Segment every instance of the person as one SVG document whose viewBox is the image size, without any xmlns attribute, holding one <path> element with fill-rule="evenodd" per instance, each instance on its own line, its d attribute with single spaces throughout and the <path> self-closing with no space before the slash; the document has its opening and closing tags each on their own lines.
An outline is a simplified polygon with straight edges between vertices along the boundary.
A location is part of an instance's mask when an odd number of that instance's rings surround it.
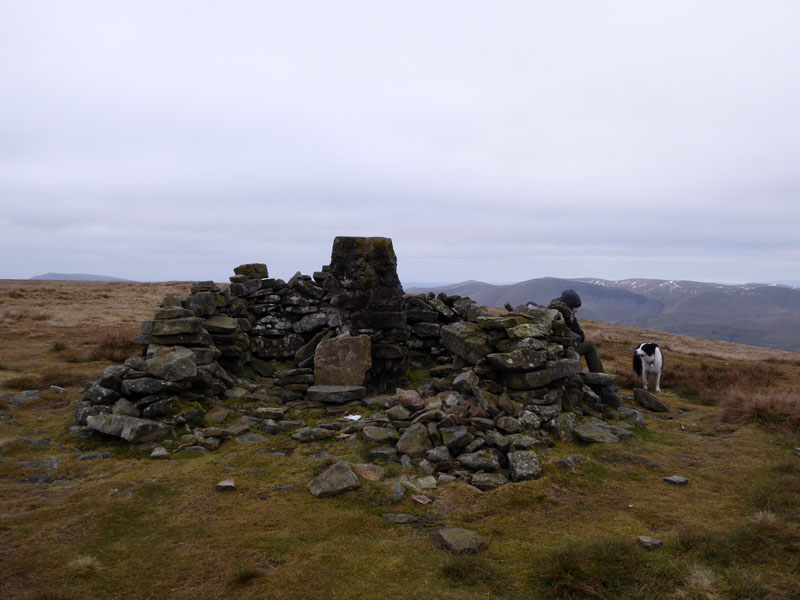
<svg viewBox="0 0 800 600">
<path fill-rule="evenodd" d="M 584 357 L 588 368 L 590 372 L 605 373 L 596 345 L 593 341 L 585 339 L 585 335 L 577 320 L 576 314 L 582 303 L 580 297 L 574 290 L 569 289 L 563 291 L 561 296 L 551 301 L 549 308 L 558 310 L 562 315 L 567 325 L 574 337 L 577 345 L 576 349 L 579 355 Z"/>
</svg>

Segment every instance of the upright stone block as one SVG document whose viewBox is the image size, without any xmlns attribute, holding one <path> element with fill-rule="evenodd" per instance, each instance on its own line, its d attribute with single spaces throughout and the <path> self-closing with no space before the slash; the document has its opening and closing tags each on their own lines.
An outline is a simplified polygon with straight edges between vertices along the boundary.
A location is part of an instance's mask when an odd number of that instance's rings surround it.
<svg viewBox="0 0 800 600">
<path fill-rule="evenodd" d="M 393 347 L 397 332 L 405 336 L 406 318 L 403 308 L 403 291 L 397 273 L 397 261 L 391 240 L 387 238 L 340 237 L 334 239 L 329 274 L 323 285 L 324 291 L 330 295 L 330 304 L 340 309 L 343 320 L 343 327 L 350 330 L 361 330 L 372 332 L 372 366 L 367 377 L 367 387 L 374 391 L 390 391 L 404 384 L 408 352 L 404 346 L 400 352 L 387 352 L 387 344 Z"/>
<path fill-rule="evenodd" d="M 364 384 L 367 371 L 372 367 L 370 338 L 366 335 L 354 336 L 340 336 L 320 342 L 316 349 L 314 361 L 315 385 L 352 386 L 360 386 Z"/>
</svg>

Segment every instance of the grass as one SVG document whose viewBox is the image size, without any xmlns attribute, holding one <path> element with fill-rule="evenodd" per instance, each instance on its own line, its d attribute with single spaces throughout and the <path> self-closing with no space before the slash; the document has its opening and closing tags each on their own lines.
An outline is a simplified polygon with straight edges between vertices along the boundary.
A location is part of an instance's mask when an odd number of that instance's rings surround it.
<svg viewBox="0 0 800 600">
<path fill-rule="evenodd" d="M 134 341 L 139 332 L 138 328 L 130 326 L 117 330 L 107 332 L 102 338 L 99 343 L 92 351 L 89 358 L 94 361 L 101 361 L 105 360 L 117 363 L 121 363 L 132 356 L 136 355 L 139 348 Z"/>
<path fill-rule="evenodd" d="M 240 565 L 231 577 L 231 586 L 243 586 L 264 575 L 262 571 L 254 567 L 246 565 Z"/>
<path fill-rule="evenodd" d="M 541 478 L 482 493 L 454 483 L 432 493 L 436 502 L 427 506 L 392 500 L 393 481 L 365 482 L 354 492 L 323 500 L 312 497 L 304 487 L 313 475 L 337 459 L 364 462 L 363 445 L 343 438 L 303 446 L 278 435 L 255 447 L 227 441 L 217 452 L 154 462 L 122 443 L 80 439 L 68 433 L 79 392 L 41 393 L 41 401 L 3 410 L 13 415 L 0 426 L 0 597 L 14 599 L 175 598 L 374 598 L 468 600 L 487 597 L 505 599 L 651 598 L 655 600 L 746 598 L 794 600 L 800 585 L 800 459 L 790 454 L 800 443 L 800 432 L 791 424 L 800 380 L 795 359 L 766 360 L 770 357 L 723 345 L 724 357 L 700 340 L 669 338 L 663 398 L 672 409 L 668 419 L 647 413 L 648 428 L 620 444 L 585 446 L 562 443 L 538 451 L 545 470 Z M 0 392 L 10 391 L 9 379 L 29 377 L 39 385 L 95 378 L 111 358 L 93 359 L 95 349 L 124 322 L 130 332 L 108 346 L 122 349 L 159 302 L 149 284 L 80 286 L 19 282 L 5 288 L 0 289 L 8 310 L 28 310 L 51 314 L 50 320 L 2 323 Z M 590 331 L 598 334 L 605 364 L 618 375 L 620 394 L 627 406 L 637 380 L 630 373 L 630 352 L 649 332 L 611 327 Z M 438 526 L 473 528 L 490 542 L 488 550 L 478 555 L 451 556 L 433 541 Z M 41 468 L 21 464 L 59 458 L 51 483 L 29 483 Z M 385 512 L 412 513 L 422 519 L 418 525 L 393 525 L 381 516 Z M 584 459 L 573 471 L 561 471 L 552 462 L 574 452 Z M 664 547 L 649 552 L 635 543 L 640 534 L 663 540 Z M 106 460 L 75 461 L 77 453 L 112 451 Z M 678 473 L 691 479 L 687 487 L 670 486 L 661 479 Z M 387 462 L 388 477 L 421 474 Z M 237 491 L 216 492 L 215 483 L 233 477 Z M 333 456 L 328 461 L 311 458 L 323 448 Z M 49 446 L 30 445 L 25 439 L 51 439 Z M 169 291 L 185 295 L 188 283 Z M 3 290 L 20 291 L 17 300 Z"/>
<path fill-rule="evenodd" d="M 782 431 L 790 430 L 795 431 L 800 430 L 800 388 L 770 388 L 758 390 L 747 388 L 735 387 L 727 390 L 720 402 L 721 420 L 730 423 L 760 423 Z"/>
<path fill-rule="evenodd" d="M 17 391 L 21 391 L 35 389 L 39 389 L 41 382 L 40 378 L 34 376 L 26 375 L 24 376 L 16 376 L 8 378 L 5 382 L 5 386 L 11 390 Z"/>
<path fill-rule="evenodd" d="M 12 390 L 20 391 L 34 389 L 44 389 L 48 388 L 52 385 L 60 387 L 69 387 L 80 383 L 85 377 L 83 373 L 62 369 L 50 369 L 45 371 L 40 375 L 27 375 L 11 377 L 5 381 L 5 386 Z"/>
<path fill-rule="evenodd" d="M 50 320 L 53 316 L 44 312 L 34 312 L 27 310 L 8 310 L 3 313 L 1 319 L 4 321 L 15 323 L 26 321 L 33 321 L 38 322 Z"/>
</svg>

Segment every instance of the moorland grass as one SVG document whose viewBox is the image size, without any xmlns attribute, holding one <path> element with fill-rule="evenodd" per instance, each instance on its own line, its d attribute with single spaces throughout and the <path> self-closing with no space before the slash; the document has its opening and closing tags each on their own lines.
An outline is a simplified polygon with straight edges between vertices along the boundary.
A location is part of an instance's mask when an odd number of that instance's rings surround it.
<svg viewBox="0 0 800 600">
<path fill-rule="evenodd" d="M 359 490 L 322 501 L 311 496 L 304 486 L 325 462 L 312 458 L 323 449 L 337 459 L 364 462 L 363 444 L 339 438 L 302 446 L 280 435 L 257 447 L 227 442 L 217 452 L 150 462 L 147 453 L 108 439 L 81 440 L 68 433 L 77 389 L 58 396 L 43 393 L 41 400 L 16 408 L 0 433 L 0 598 L 84 599 L 313 598 L 474 599 L 600 598 L 697 599 L 747 598 L 796 600 L 800 579 L 797 561 L 800 512 L 799 459 L 790 453 L 799 443 L 796 428 L 773 429 L 769 423 L 785 418 L 782 406 L 760 408 L 771 416 L 752 418 L 732 391 L 753 390 L 753 397 L 800 384 L 794 359 L 764 363 L 728 344 L 725 358 L 684 351 L 695 343 L 685 338 L 668 351 L 662 398 L 672 407 L 668 416 L 647 414 L 648 429 L 636 428 L 637 438 L 613 445 L 580 446 L 562 442 L 538 451 L 545 469 L 541 479 L 504 486 L 486 494 L 455 483 L 438 490 L 432 505 L 391 501 L 392 481 L 364 482 Z M 25 306 L 53 314 L 51 321 L 14 323 L 5 333 L 0 359 L 9 370 L 3 377 L 30 376 L 42 382 L 45 375 L 63 370 L 92 380 L 106 364 L 91 357 L 104 335 L 124 319 L 148 318 L 157 302 L 136 294 L 145 286 L 111 286 L 87 297 L 84 287 L 21 286 Z M 601 347 L 627 405 L 638 381 L 630 373 L 630 353 L 645 334 L 607 328 Z M 432 535 L 439 526 L 472 528 L 490 541 L 488 550 L 476 556 L 452 556 L 437 545 Z M 38 467 L 21 464 L 52 457 L 61 461 L 50 483 L 30 483 Z M 421 517 L 417 525 L 393 525 L 381 516 L 384 512 L 407 512 Z M 553 461 L 576 452 L 585 459 L 571 471 L 558 470 Z M 649 553 L 635 543 L 640 534 L 660 538 L 665 546 Z M 77 453 L 111 449 L 106 460 L 77 462 Z M 691 479 L 687 487 L 668 486 L 662 478 L 678 473 Z M 747 416 L 720 423 L 728 402 Z M 216 492 L 217 481 L 235 478 L 236 492 Z M 389 462 L 387 476 L 420 475 Z M 128 313 L 113 312 L 99 302 L 102 294 L 118 309 L 124 297 Z M 53 440 L 48 447 L 21 443 L 27 437 Z M 69 324 L 97 319 L 93 328 Z M 52 351 L 58 341 L 68 348 Z"/>
<path fill-rule="evenodd" d="M 794 431 L 800 430 L 800 388 L 776 388 L 764 386 L 760 389 L 733 387 L 727 390 L 720 402 L 720 415 L 722 420 L 729 423 L 759 423 L 783 431 L 789 430 Z"/>
</svg>

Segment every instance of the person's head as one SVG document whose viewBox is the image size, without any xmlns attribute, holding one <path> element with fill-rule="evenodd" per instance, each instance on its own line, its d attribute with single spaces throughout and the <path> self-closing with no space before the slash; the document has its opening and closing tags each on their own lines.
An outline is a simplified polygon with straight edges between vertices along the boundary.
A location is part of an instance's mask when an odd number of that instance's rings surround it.
<svg viewBox="0 0 800 600">
<path fill-rule="evenodd" d="M 559 298 L 560 301 L 567 305 L 575 314 L 582 304 L 579 296 L 574 290 L 568 289 L 570 290 L 564 290 Z"/>
</svg>

